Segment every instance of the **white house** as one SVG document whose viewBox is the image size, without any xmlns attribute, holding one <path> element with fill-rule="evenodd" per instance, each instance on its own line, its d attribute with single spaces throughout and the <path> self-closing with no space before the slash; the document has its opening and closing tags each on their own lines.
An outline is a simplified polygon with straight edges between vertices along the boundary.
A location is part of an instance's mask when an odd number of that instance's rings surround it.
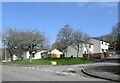
<svg viewBox="0 0 120 83">
<path fill-rule="evenodd" d="M 93 49 L 93 53 L 102 53 L 108 51 L 109 43 L 104 41 L 91 38 L 89 41 L 89 42 L 94 44 Z"/>
<path fill-rule="evenodd" d="M 90 53 L 88 54 L 101 53 L 106 52 L 108 49 L 109 43 L 106 42 L 101 40 L 97 40 L 92 38 L 88 41 L 88 43 L 81 42 L 79 46 L 80 46 L 79 53 L 78 54 L 79 56 L 78 57 L 83 57 L 83 54 L 87 54 Z M 77 51 L 75 48 L 77 46 L 71 46 L 73 45 L 69 46 L 68 45 L 67 52 L 66 56 L 69 57 L 74 56 L 72 57 L 77 57 Z"/>
<path fill-rule="evenodd" d="M 18 57 L 15 55 L 12 56 L 13 60 L 13 61 L 18 60 Z"/>
<path fill-rule="evenodd" d="M 45 50 L 43 50 L 38 52 L 37 52 L 32 55 L 32 59 L 36 59 L 47 58 L 47 53 L 49 53 Z"/>
<path fill-rule="evenodd" d="M 78 57 L 83 57 L 83 54 L 92 53 L 93 53 L 93 44 L 91 43 L 85 43 L 81 42 L 79 45 L 80 48 L 79 49 Z M 73 57 L 71 56 L 76 57 L 77 57 L 77 52 L 76 47 L 78 46 L 74 46 L 70 45 L 72 46 L 68 46 L 67 51 L 67 55 L 65 56 L 69 57 Z"/>
<path fill-rule="evenodd" d="M 27 52 L 24 52 L 22 56 L 24 60 L 25 59 L 29 59 L 30 57 L 30 55 L 29 51 L 25 51 Z"/>
<path fill-rule="evenodd" d="M 47 56 L 47 51 L 45 50 L 44 50 L 37 52 L 33 52 L 31 56 L 32 56 L 32 59 L 37 59 L 46 58 Z M 28 50 L 27 52 L 23 53 L 23 59 L 29 59 L 30 58 L 30 54 Z"/>
</svg>

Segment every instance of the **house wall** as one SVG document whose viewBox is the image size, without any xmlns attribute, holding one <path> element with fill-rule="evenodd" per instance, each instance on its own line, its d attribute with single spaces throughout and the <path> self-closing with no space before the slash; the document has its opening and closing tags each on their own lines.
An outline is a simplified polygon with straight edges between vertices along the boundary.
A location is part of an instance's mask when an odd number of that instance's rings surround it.
<svg viewBox="0 0 120 83">
<path fill-rule="evenodd" d="M 87 49 L 84 43 L 81 43 L 80 45 L 79 54 L 78 52 L 78 57 L 83 57 L 83 55 L 85 52 L 86 50 L 86 53 L 93 53 L 93 45 L 91 44 L 87 44 Z M 67 51 L 67 57 L 71 57 L 73 54 L 73 57 L 77 57 L 77 50 L 75 49 L 75 45 L 74 47 L 72 46 L 68 46 Z M 91 47 L 89 49 L 89 45 L 91 45 Z M 88 48 L 89 52 L 87 52 L 87 50 Z"/>
<path fill-rule="evenodd" d="M 28 50 L 27 52 L 23 53 L 23 59 L 29 59 L 30 58 L 30 54 Z"/>
<path fill-rule="evenodd" d="M 85 54 L 92 53 L 93 53 L 93 45 L 91 44 L 87 44 L 86 47 L 84 43 L 83 44 L 83 54 L 87 53 Z M 88 46 L 90 45 L 90 47 Z"/>
<path fill-rule="evenodd" d="M 33 59 L 40 59 L 41 57 L 41 52 L 38 52 L 33 55 L 35 56 L 31 58 Z"/>
<path fill-rule="evenodd" d="M 17 57 L 16 55 L 15 55 L 12 56 L 14 61 L 19 59 Z"/>
<path fill-rule="evenodd" d="M 86 54 L 91 53 L 89 54 L 98 53 L 102 53 L 107 51 L 108 49 L 109 43 L 103 41 L 101 41 L 94 39 L 91 38 L 88 44 L 87 45 L 86 47 L 85 43 L 81 43 L 80 46 L 79 55 L 78 53 L 79 57 L 83 57 L 83 54 Z M 71 57 L 73 54 L 73 57 L 77 57 L 77 50 L 75 49 L 75 45 L 74 47 L 72 46 L 68 46 L 67 51 L 67 57 Z M 103 48 L 104 51 L 102 51 Z M 103 44 L 101 43 L 103 42 Z M 91 44 L 89 44 L 89 43 L 90 43 Z M 90 48 L 89 46 L 90 45 Z"/>
<path fill-rule="evenodd" d="M 32 54 L 32 59 L 38 59 L 42 58 L 43 55 L 43 58 L 47 58 L 48 56 L 47 57 L 47 52 L 42 54 L 40 53 L 42 52 L 39 52 L 35 53 L 33 56 Z M 27 52 L 23 53 L 23 59 L 29 59 L 30 58 L 30 54 L 28 50 Z"/>
<path fill-rule="evenodd" d="M 100 54 L 102 52 L 106 52 L 108 49 L 109 43 L 102 41 L 100 41 L 100 45 L 101 43 L 100 48 Z M 103 50 L 102 51 L 102 49 L 103 49 Z"/>
<path fill-rule="evenodd" d="M 44 58 L 48 58 L 49 57 L 46 51 L 45 53 L 41 53 L 41 56 Z"/>
<path fill-rule="evenodd" d="M 109 43 L 102 41 L 94 39 L 91 38 L 90 41 L 90 43 L 93 43 L 93 53 L 99 53 L 106 52 L 106 50 L 108 50 Z M 103 48 L 104 51 L 102 51 Z M 103 43 L 103 44 L 102 45 L 102 43 Z"/>
<path fill-rule="evenodd" d="M 93 45 L 93 53 L 100 53 L 100 41 L 95 39 L 90 39 L 90 43 L 94 44 Z"/>
<path fill-rule="evenodd" d="M 75 48 L 71 46 L 68 46 L 67 51 L 67 57 L 71 57 L 73 54 L 73 57 L 77 57 L 77 52 Z"/>
</svg>

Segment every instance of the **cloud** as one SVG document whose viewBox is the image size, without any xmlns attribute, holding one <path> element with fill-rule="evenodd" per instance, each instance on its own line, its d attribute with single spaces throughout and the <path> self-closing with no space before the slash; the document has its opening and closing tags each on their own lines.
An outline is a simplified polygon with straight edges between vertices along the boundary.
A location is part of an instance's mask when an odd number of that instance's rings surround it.
<svg viewBox="0 0 120 83">
<path fill-rule="evenodd" d="M 98 4 L 100 5 L 100 7 L 104 8 L 105 7 L 109 8 L 113 7 L 117 7 L 118 5 L 118 3 L 116 2 L 102 2 Z"/>
<path fill-rule="evenodd" d="M 93 9 L 95 5 L 93 4 L 95 3 L 87 2 L 81 2 L 76 5 L 80 8 L 84 8 L 85 7 L 89 9 Z"/>
<path fill-rule="evenodd" d="M 108 8 L 117 7 L 118 5 L 118 3 L 116 2 L 81 2 L 76 5 L 80 8 L 88 7 L 86 8 L 91 9 L 93 9 L 97 7 L 102 8 Z"/>
<path fill-rule="evenodd" d="M 88 2 L 81 2 L 77 3 L 77 5 L 79 8 L 83 8 L 83 7 L 87 6 Z"/>
</svg>

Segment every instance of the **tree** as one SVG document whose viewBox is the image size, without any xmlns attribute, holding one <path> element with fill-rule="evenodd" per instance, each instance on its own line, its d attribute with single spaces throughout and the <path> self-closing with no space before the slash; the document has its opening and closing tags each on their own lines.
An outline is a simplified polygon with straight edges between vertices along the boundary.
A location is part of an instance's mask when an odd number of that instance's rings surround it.
<svg viewBox="0 0 120 83">
<path fill-rule="evenodd" d="M 57 35 L 57 39 L 56 43 L 60 48 L 61 49 L 63 50 L 66 55 L 67 58 L 67 51 L 68 45 L 69 47 L 72 43 L 73 35 L 73 30 L 69 25 L 65 25 L 62 29 L 61 28 Z"/>
<path fill-rule="evenodd" d="M 56 42 L 52 44 L 52 49 L 56 49 L 55 48 L 61 51 L 63 50 L 61 42 L 57 42 L 59 41 Z"/>
<path fill-rule="evenodd" d="M 6 39 L 7 43 L 6 44 L 8 50 L 11 56 L 11 59 L 13 54 L 14 54 L 18 55 L 19 52 L 19 56 L 20 54 L 21 56 L 23 52 L 27 51 L 31 52 L 29 53 L 32 54 L 32 52 L 38 50 L 36 49 L 40 49 L 44 47 L 45 43 L 45 42 L 47 39 L 42 33 L 37 31 L 38 30 L 30 31 L 19 31 L 15 29 L 11 28 L 8 28 L 6 33 L 4 34 L 3 38 Z M 30 55 L 30 62 L 32 60 L 32 56 Z"/>
<path fill-rule="evenodd" d="M 84 47 L 82 45 L 83 41 L 82 43 L 82 32 L 78 31 L 75 31 L 73 34 L 73 39 L 72 46 L 76 49 L 77 53 L 77 58 L 79 55 L 78 56 L 80 49 L 80 48 Z"/>
<path fill-rule="evenodd" d="M 103 39 L 103 40 L 108 42 L 109 44 L 109 50 L 114 50 L 115 47 L 114 42 L 115 44 L 115 40 L 112 34 L 111 33 L 106 35 L 105 35 Z"/>
<path fill-rule="evenodd" d="M 120 51 L 120 22 L 114 26 L 113 25 L 112 34 L 113 35 L 115 43 L 116 51 Z"/>
<path fill-rule="evenodd" d="M 3 40 L 5 40 L 5 44 L 7 48 L 5 48 L 9 51 L 11 59 L 12 61 L 12 56 L 15 52 L 15 48 L 16 50 L 17 48 L 16 44 L 17 46 L 17 41 L 15 39 L 17 32 L 17 30 L 16 32 L 13 28 L 13 31 L 10 27 L 8 30 L 7 28 L 7 32 L 3 34 Z M 14 32 L 15 32 L 15 33 L 14 34 Z"/>
<path fill-rule="evenodd" d="M 87 57 L 89 60 L 90 54 L 89 56 L 90 52 L 89 48 L 90 42 L 89 44 L 90 36 L 88 34 L 84 33 L 83 33 L 82 38 L 83 43 L 84 42 L 85 49 L 86 47 L 88 57 Z"/>
</svg>

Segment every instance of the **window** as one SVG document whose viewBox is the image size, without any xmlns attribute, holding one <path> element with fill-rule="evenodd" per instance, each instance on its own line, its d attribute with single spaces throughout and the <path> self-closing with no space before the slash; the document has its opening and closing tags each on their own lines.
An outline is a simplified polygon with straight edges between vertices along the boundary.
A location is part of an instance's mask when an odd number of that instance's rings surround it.
<svg viewBox="0 0 120 83">
<path fill-rule="evenodd" d="M 102 52 L 104 52 L 104 49 L 102 49 Z"/>
<path fill-rule="evenodd" d="M 104 44 L 107 45 L 107 43 Z"/>
<path fill-rule="evenodd" d="M 86 54 L 86 51 L 84 51 L 84 54 Z"/>
<path fill-rule="evenodd" d="M 35 57 L 35 53 L 33 53 L 32 55 L 33 59 Z"/>
<path fill-rule="evenodd" d="M 91 48 L 91 45 L 89 43 L 89 48 Z"/>
<path fill-rule="evenodd" d="M 103 42 L 102 43 L 103 45 Z"/>
<path fill-rule="evenodd" d="M 108 51 L 106 48 L 106 53 Z"/>
</svg>

